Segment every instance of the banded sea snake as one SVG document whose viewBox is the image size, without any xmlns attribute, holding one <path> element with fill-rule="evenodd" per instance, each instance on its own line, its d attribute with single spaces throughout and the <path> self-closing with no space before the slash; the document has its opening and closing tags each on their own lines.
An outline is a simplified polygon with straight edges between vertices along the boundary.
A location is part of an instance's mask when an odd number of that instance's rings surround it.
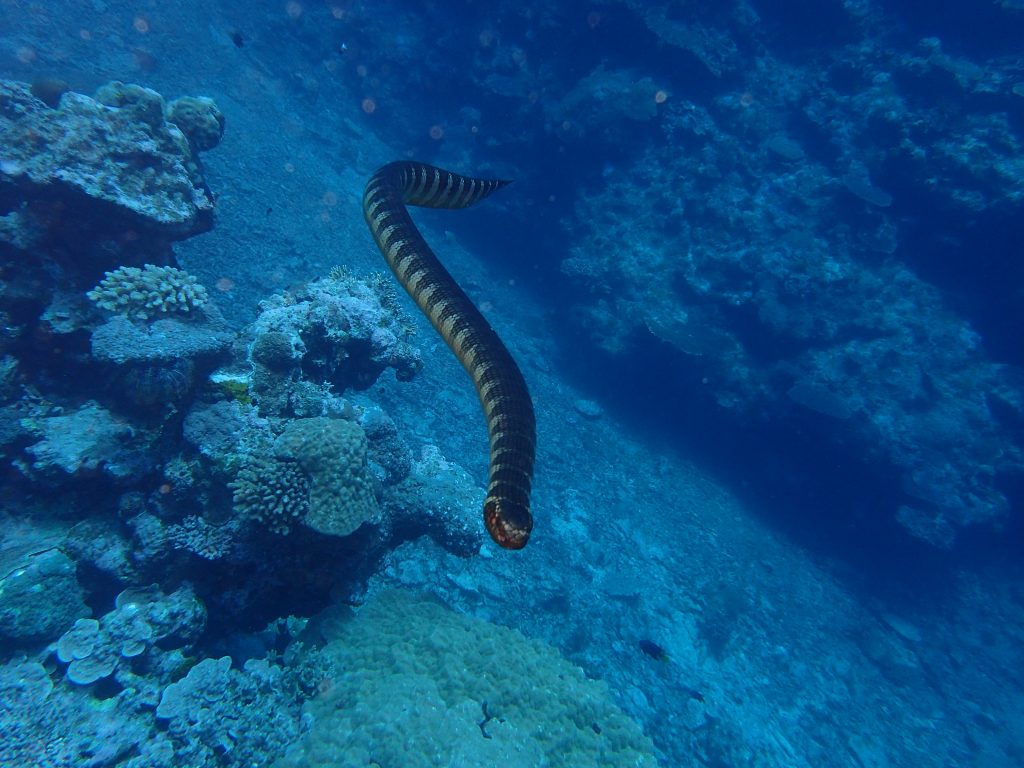
<svg viewBox="0 0 1024 768">
<path fill-rule="evenodd" d="M 530 395 L 520 369 L 495 331 L 437 258 L 413 222 L 405 205 L 454 209 L 469 207 L 506 185 L 507 181 L 470 178 L 418 162 L 394 162 L 379 168 L 366 185 L 363 200 L 364 217 L 385 260 L 397 278 L 471 376 L 486 417 L 490 448 L 489 480 L 483 513 L 485 525 L 493 540 L 506 549 L 520 549 L 526 545 L 532 529 L 530 500 L 536 441 L 535 417 Z"/>
</svg>

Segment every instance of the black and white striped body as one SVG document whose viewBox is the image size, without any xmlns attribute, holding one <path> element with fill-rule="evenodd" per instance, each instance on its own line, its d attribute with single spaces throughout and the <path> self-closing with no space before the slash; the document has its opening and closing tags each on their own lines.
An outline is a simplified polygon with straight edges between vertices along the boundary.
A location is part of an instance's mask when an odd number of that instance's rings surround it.
<svg viewBox="0 0 1024 768">
<path fill-rule="evenodd" d="M 484 508 L 485 525 L 493 539 L 504 548 L 519 549 L 526 545 L 532 528 L 530 497 L 535 451 L 535 418 L 531 399 L 519 367 L 491 326 L 439 261 L 411 220 L 405 205 L 453 209 L 471 206 L 509 182 L 468 178 L 429 165 L 413 162 L 397 162 L 381 167 L 367 183 L 363 200 L 364 215 L 376 242 L 394 274 L 458 358 L 472 378 L 487 420 L 490 449 L 489 481 Z"/>
</svg>

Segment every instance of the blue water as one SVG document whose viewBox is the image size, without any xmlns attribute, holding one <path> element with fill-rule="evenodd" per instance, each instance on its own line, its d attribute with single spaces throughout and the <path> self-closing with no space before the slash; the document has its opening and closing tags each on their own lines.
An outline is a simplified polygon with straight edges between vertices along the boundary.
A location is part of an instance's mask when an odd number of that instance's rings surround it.
<svg viewBox="0 0 1024 768">
<path fill-rule="evenodd" d="M 1023 763 L 1024 503 L 1024 4 L 1016 0 L 701 4 L 623 0 L 584 3 L 246 2 L 0 1 L 0 766 L 858 766 L 1016 766 Z M 419 230 L 514 355 L 531 391 L 538 422 L 532 541 L 518 553 L 490 541 L 479 518 L 488 475 L 487 429 L 470 378 L 384 265 L 361 214 L 362 189 L 377 167 L 395 160 L 423 161 L 469 176 L 515 181 L 468 210 L 412 210 Z"/>
</svg>

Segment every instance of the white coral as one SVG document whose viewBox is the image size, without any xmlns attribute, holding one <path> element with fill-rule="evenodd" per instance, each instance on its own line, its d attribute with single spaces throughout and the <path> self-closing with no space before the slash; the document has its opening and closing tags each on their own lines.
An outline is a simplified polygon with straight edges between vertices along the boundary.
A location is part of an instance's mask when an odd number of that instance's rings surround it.
<svg viewBox="0 0 1024 768">
<path fill-rule="evenodd" d="M 147 264 L 140 268 L 125 266 L 106 273 L 104 279 L 86 295 L 101 308 L 136 319 L 146 320 L 154 316 L 177 314 L 186 315 L 203 306 L 208 300 L 206 289 L 190 274 L 175 267 Z"/>
</svg>

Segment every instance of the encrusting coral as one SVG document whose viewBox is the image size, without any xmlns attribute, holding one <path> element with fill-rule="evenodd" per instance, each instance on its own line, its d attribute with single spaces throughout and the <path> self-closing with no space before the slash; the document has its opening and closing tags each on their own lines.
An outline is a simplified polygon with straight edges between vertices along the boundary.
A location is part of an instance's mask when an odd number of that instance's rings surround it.
<svg viewBox="0 0 1024 768">
<path fill-rule="evenodd" d="M 275 443 L 275 454 L 279 459 L 296 461 L 308 477 L 310 485 L 309 508 L 304 521 L 306 525 L 322 533 L 339 536 L 347 536 L 377 515 L 378 510 L 372 477 L 368 470 L 366 437 L 361 427 L 354 422 L 323 417 L 296 420 L 290 423 Z"/>
<path fill-rule="evenodd" d="M 312 726 L 304 739 L 293 746 L 274 768 L 346 768 L 373 765 L 383 768 L 425 768 L 439 765 L 571 768 L 578 766 L 652 768 L 658 765 L 651 743 L 638 726 L 614 704 L 604 683 L 590 679 L 549 646 L 528 639 L 516 631 L 456 613 L 432 601 L 396 591 L 379 594 L 354 615 L 335 621 L 326 618 L 320 627 L 330 641 L 323 650 L 340 673 L 323 686 L 323 693 L 304 707 Z"/>
</svg>

